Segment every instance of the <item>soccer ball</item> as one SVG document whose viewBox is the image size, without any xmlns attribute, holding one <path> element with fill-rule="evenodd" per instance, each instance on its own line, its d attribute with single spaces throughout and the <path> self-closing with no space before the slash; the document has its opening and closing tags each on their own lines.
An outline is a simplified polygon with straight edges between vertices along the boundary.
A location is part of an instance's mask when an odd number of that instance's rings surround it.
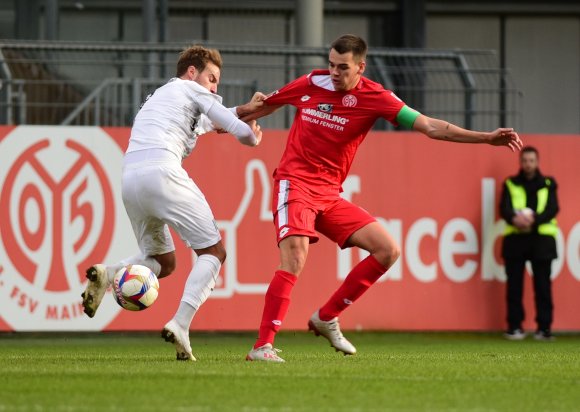
<svg viewBox="0 0 580 412">
<path fill-rule="evenodd" d="M 141 265 L 130 265 L 121 269 L 114 275 L 113 286 L 113 295 L 115 300 L 122 308 L 133 311 L 138 311 L 146 309 L 154 303 L 158 296 L 159 284 L 157 277 L 149 268 Z"/>
</svg>

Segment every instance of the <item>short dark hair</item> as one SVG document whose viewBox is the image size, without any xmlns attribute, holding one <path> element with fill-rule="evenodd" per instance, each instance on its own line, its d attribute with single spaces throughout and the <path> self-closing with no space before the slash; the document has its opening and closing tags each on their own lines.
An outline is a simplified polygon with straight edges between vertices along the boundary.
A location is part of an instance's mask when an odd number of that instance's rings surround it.
<svg viewBox="0 0 580 412">
<path fill-rule="evenodd" d="M 177 65 L 176 76 L 180 77 L 185 74 L 190 66 L 194 66 L 200 72 L 204 70 L 208 62 L 211 62 L 221 69 L 222 65 L 222 59 L 218 50 L 206 48 L 200 45 L 193 45 L 180 53 Z"/>
<path fill-rule="evenodd" d="M 346 34 L 341 36 L 332 42 L 331 48 L 335 50 L 340 54 L 352 52 L 354 59 L 357 61 L 365 60 L 368 47 L 365 41 L 361 37 L 354 35 L 350 34 Z"/>
<path fill-rule="evenodd" d="M 537 159 L 539 159 L 539 153 L 537 149 L 535 147 L 531 146 L 526 146 L 524 147 L 523 147 L 520 154 L 520 159 L 524 154 L 525 153 L 535 153 Z"/>
</svg>

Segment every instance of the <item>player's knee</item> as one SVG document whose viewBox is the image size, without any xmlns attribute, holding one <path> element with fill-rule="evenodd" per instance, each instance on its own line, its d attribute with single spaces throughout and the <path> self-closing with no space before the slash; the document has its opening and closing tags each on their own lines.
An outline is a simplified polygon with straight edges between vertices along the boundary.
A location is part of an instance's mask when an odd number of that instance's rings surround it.
<svg viewBox="0 0 580 412">
<path fill-rule="evenodd" d="M 400 247 L 396 244 L 392 244 L 387 247 L 381 248 L 380 252 L 373 254 L 379 263 L 388 268 L 392 266 L 397 260 L 400 256 L 401 252 Z"/>
<path fill-rule="evenodd" d="M 401 254 L 401 250 L 399 246 L 398 245 L 394 245 L 390 250 L 389 256 L 389 260 L 393 263 L 390 264 L 394 264 L 400 256 Z"/>
<path fill-rule="evenodd" d="M 208 254 L 212 255 L 217 258 L 222 265 L 224 263 L 227 256 L 226 250 L 221 241 L 216 244 L 207 248 L 201 249 L 194 249 L 194 250 L 198 256 L 205 255 L 203 254 Z"/>
<path fill-rule="evenodd" d="M 285 239 L 279 243 L 281 263 L 280 265 L 280 269 L 298 276 L 304 268 L 308 252 L 308 237 L 292 236 Z"/>
<path fill-rule="evenodd" d="M 301 273 L 304 267 L 306 262 L 306 258 L 307 254 L 302 252 L 302 250 L 298 248 L 291 248 L 287 253 L 283 253 L 281 257 L 281 262 L 280 269 L 284 270 L 297 276 Z"/>
<path fill-rule="evenodd" d="M 164 258 L 162 262 L 160 262 L 161 268 L 158 278 L 162 278 L 168 276 L 172 273 L 173 273 L 176 267 L 176 261 L 175 256 L 173 256 L 165 259 Z"/>
<path fill-rule="evenodd" d="M 227 255 L 227 254 L 226 250 L 221 241 L 219 243 L 214 246 L 212 253 L 215 257 L 219 259 L 221 264 L 225 262 Z"/>
<path fill-rule="evenodd" d="M 227 253 L 225 249 L 226 248 L 222 249 L 216 257 L 219 259 L 221 264 L 223 264 L 225 262 L 227 255 Z"/>
<path fill-rule="evenodd" d="M 293 274 L 297 276 L 301 273 L 305 265 L 305 257 L 299 255 L 295 255 L 287 259 L 281 265 L 281 269 Z"/>
</svg>

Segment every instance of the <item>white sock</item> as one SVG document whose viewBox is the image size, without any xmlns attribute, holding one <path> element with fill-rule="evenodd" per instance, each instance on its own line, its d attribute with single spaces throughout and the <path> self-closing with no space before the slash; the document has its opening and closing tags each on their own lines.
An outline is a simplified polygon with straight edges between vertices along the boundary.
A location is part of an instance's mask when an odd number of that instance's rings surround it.
<svg viewBox="0 0 580 412">
<path fill-rule="evenodd" d="M 194 316 L 197 311 L 197 309 L 192 306 L 188 303 L 184 301 L 181 301 L 177 311 L 173 317 L 173 318 L 182 329 L 189 330 L 192 320 Z"/>
<path fill-rule="evenodd" d="M 209 254 L 205 254 L 198 257 L 187 279 L 179 307 L 173 318 L 182 328 L 189 330 L 193 317 L 201 305 L 206 301 L 214 287 L 221 267 L 221 261 L 216 257 Z"/>
<path fill-rule="evenodd" d="M 107 274 L 109 283 L 112 284 L 115 275 L 121 268 L 126 266 L 135 264 L 142 265 L 147 267 L 157 276 L 159 276 L 161 270 L 161 266 L 157 260 L 150 256 L 147 256 L 141 253 L 127 258 L 122 260 L 116 264 L 112 265 L 107 265 Z"/>
</svg>

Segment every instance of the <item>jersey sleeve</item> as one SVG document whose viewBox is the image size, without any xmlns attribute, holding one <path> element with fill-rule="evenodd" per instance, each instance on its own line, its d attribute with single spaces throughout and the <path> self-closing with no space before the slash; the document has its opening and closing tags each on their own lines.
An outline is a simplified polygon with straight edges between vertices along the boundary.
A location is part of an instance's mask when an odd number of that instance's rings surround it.
<svg viewBox="0 0 580 412">
<path fill-rule="evenodd" d="M 393 92 L 386 89 L 382 96 L 381 112 L 381 116 L 395 126 L 402 126 L 408 129 L 411 129 L 415 120 L 421 114 L 408 106 Z"/>
<path fill-rule="evenodd" d="M 212 123 L 214 127 L 222 128 L 233 135 L 243 144 L 250 146 L 255 146 L 257 143 L 257 139 L 249 125 L 237 118 L 232 112 L 232 111 L 225 107 L 221 103 L 217 102 L 211 106 L 207 113 L 207 116 Z"/>
<path fill-rule="evenodd" d="M 287 84 L 286 85 L 270 94 L 264 102 L 268 105 L 283 105 L 288 104 L 296 106 L 300 101 L 301 98 L 305 95 L 308 84 L 307 76 L 305 75 Z"/>
<path fill-rule="evenodd" d="M 211 125 L 211 129 L 221 128 L 232 134 L 243 144 L 251 146 L 255 145 L 257 141 L 252 129 L 245 123 L 237 118 L 233 111 L 222 105 L 220 96 L 214 94 L 196 91 L 195 88 L 192 92 L 193 99 L 202 115 L 199 122 L 200 132 L 208 132 L 207 128 Z"/>
<path fill-rule="evenodd" d="M 210 110 L 215 103 L 221 105 L 220 100 L 215 96 L 208 93 L 194 93 L 194 100 L 198 107 L 200 112 L 207 115 Z"/>
</svg>

